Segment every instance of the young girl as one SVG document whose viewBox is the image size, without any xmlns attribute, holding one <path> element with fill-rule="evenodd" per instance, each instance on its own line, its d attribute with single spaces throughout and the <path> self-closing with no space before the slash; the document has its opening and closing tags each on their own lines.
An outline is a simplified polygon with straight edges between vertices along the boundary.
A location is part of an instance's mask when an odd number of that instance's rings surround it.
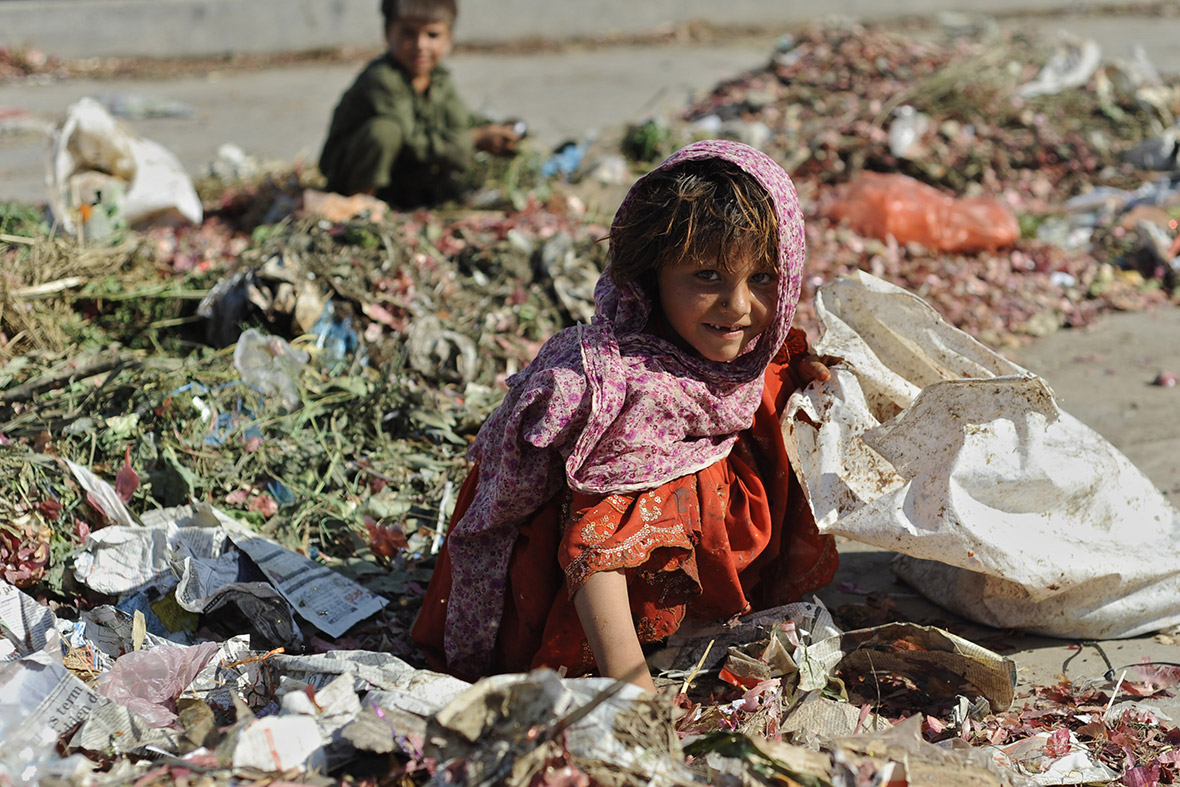
<svg viewBox="0 0 1180 787">
<path fill-rule="evenodd" d="M 789 328 L 801 287 L 804 246 L 803 221 L 793 185 L 784 170 L 762 152 L 736 142 L 709 140 L 687 146 L 635 183 L 617 213 L 610 232 L 610 263 L 597 284 L 594 323 L 565 329 L 550 339 L 528 367 L 510 380 L 510 391 L 469 450 L 474 467 L 461 490 L 450 529 L 412 635 L 434 666 L 466 678 L 545 666 L 626 679 L 654 691 L 642 648 L 675 632 L 685 617 L 723 619 L 790 601 L 830 581 L 838 560 L 832 538 L 820 535 L 787 460 L 777 416 L 790 393 L 811 378 L 826 379 L 827 369 L 808 353 L 802 332 Z"/>
</svg>

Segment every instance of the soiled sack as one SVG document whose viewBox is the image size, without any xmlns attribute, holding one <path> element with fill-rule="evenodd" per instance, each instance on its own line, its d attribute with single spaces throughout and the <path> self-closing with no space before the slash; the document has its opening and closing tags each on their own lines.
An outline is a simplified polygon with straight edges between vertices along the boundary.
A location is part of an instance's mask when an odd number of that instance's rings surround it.
<svg viewBox="0 0 1180 787">
<path fill-rule="evenodd" d="M 794 395 L 783 417 L 784 435 L 821 530 L 900 553 L 895 572 L 935 603 L 980 623 L 1059 637 L 1104 639 L 1136 636 L 1180 623 L 1180 514 L 1142 472 L 1099 434 L 1057 407 L 1048 384 L 951 326 L 917 296 L 862 272 L 823 287 L 816 306 L 825 330 L 816 352 L 843 357 L 829 382 Z"/>
</svg>

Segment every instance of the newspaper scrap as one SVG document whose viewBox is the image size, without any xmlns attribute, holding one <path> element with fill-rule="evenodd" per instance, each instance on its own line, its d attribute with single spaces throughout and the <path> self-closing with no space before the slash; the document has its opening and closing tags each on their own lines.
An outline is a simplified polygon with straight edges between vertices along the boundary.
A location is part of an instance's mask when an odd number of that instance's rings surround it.
<svg viewBox="0 0 1180 787">
<path fill-rule="evenodd" d="M 642 783 L 659 785 L 697 782 L 685 763 L 678 738 L 670 732 L 669 708 L 634 685 L 605 678 L 563 679 L 553 670 L 540 669 L 524 674 L 504 674 L 481 679 L 430 719 L 425 752 L 440 763 L 438 773 L 461 773 L 465 784 L 529 784 L 532 776 L 541 774 L 558 752 L 565 752 L 586 772 L 602 771 L 602 783 L 613 783 L 607 774 L 628 773 L 642 778 Z"/>
<path fill-rule="evenodd" d="M 186 558 L 181 568 L 181 580 L 176 589 L 176 601 L 181 608 L 205 616 L 215 628 L 228 633 L 238 630 L 251 634 L 254 644 L 261 647 L 303 649 L 303 637 L 294 619 L 292 607 L 276 588 L 264 581 L 233 582 L 220 585 L 213 581 L 217 575 L 208 573 L 199 578 L 194 566 L 198 566 L 198 561 Z"/>
<path fill-rule="evenodd" d="M 131 711 L 98 695 L 63 665 L 45 653 L 38 653 L 6 664 L 0 670 L 0 747 L 6 749 L 48 741 L 54 744 L 59 737 L 82 724 L 70 742 L 71 747 L 91 751 L 138 753 L 153 747 L 170 751 L 175 749 L 175 735 L 170 731 L 150 728 Z"/>
<path fill-rule="evenodd" d="M 836 739 L 861 733 L 883 732 L 892 726 L 891 722 L 877 713 L 862 714 L 862 708 L 854 704 L 825 697 L 818 692 L 805 694 L 804 699 L 783 718 L 778 730 L 782 735 L 800 744 L 815 744 Z"/>
<path fill-rule="evenodd" d="M 169 534 L 166 528 L 153 527 L 114 525 L 90 533 L 76 559 L 74 570 L 78 580 L 100 593 L 115 595 L 128 593 L 157 581 L 170 571 L 168 561 L 170 553 Z"/>
<path fill-rule="evenodd" d="M 681 679 L 698 670 L 706 671 L 720 669 L 728 657 L 727 648 L 730 643 L 747 643 L 766 638 L 776 627 L 791 627 L 801 643 L 817 642 L 842 633 L 823 604 L 817 598 L 812 602 L 798 602 L 744 615 L 733 625 L 718 623 L 703 624 L 687 620 L 676 633 L 669 637 L 666 646 L 648 659 L 649 666 L 666 678 Z"/>
<path fill-rule="evenodd" d="M 153 728 L 131 710 L 112 701 L 100 697 L 101 702 L 88 716 L 70 741 L 69 747 L 89 751 L 140 754 L 156 751 L 175 752 L 178 746 L 177 733 L 169 728 Z"/>
<path fill-rule="evenodd" d="M 305 716 L 269 716 L 256 720 L 239 733 L 238 741 L 233 751 L 233 767 L 236 772 L 247 774 L 252 772 L 267 773 L 309 769 L 322 766 L 322 739 L 315 720 Z"/>
<path fill-rule="evenodd" d="M 941 629 L 909 623 L 891 623 L 853 631 L 798 649 L 794 658 L 800 667 L 800 690 L 823 689 L 837 670 L 872 671 L 915 677 L 934 674 L 948 681 L 959 680 L 961 693 L 986 698 L 993 712 L 1003 711 L 1011 705 L 1017 681 L 1016 665 L 1014 661 Z"/>
<path fill-rule="evenodd" d="M 105 701 L 49 654 L 35 653 L 18 660 L 9 662 L 0 669 L 0 744 L 7 746 L 33 741 L 44 736 L 46 727 L 52 731 L 51 740 L 67 732 L 90 714 Z"/>
<path fill-rule="evenodd" d="M 40 651 L 60 654 L 60 640 L 57 634 L 55 615 L 46 607 L 41 605 L 7 581 L 0 579 L 0 633 L 4 634 L 0 642 L 0 664 Z"/>
<path fill-rule="evenodd" d="M 1052 732 L 1044 731 L 1007 745 L 986 747 L 986 751 L 991 753 L 997 765 L 1025 774 L 1037 785 L 1064 785 L 1109 783 L 1119 779 L 1120 775 L 1094 758 L 1092 754 L 1079 740 L 1073 730 L 1068 730 L 1068 754 L 1047 754 L 1046 747 L 1051 742 Z"/>
<path fill-rule="evenodd" d="M 350 579 L 316 562 L 267 539 L 254 535 L 231 533 L 231 538 L 236 546 L 251 557 L 277 589 L 301 617 L 331 637 L 339 637 L 354 625 L 377 612 L 387 604 L 387 600 L 365 589 Z"/>
<path fill-rule="evenodd" d="M 871 764 L 875 784 L 990 785 L 997 787 L 1031 787 L 1034 783 L 1023 775 L 1000 767 L 985 753 L 968 746 L 957 746 L 955 738 L 946 744 L 931 744 L 922 737 L 923 714 L 917 713 L 880 733 L 842 738 L 838 741 L 832 764 L 842 763 L 855 771 L 867 764 Z M 760 741 L 759 746 L 769 751 L 777 750 L 784 745 L 773 741 Z"/>
<path fill-rule="evenodd" d="M 377 692 L 385 705 L 399 707 L 409 712 L 424 716 L 436 713 L 448 702 L 470 687 L 470 683 L 446 674 L 415 668 L 393 655 L 368 651 L 353 651 L 337 650 L 321 654 L 301 656 L 277 655 L 270 660 L 283 674 L 315 686 L 323 686 L 335 676 L 348 673 L 355 677 L 358 690 L 371 690 Z"/>
<path fill-rule="evenodd" d="M 283 712 L 307 716 L 314 719 L 322 737 L 326 740 L 339 740 L 339 731 L 360 713 L 361 705 L 351 674 L 345 673 L 328 682 L 323 688 L 316 689 L 301 681 L 284 676 L 281 680 L 279 690 L 280 704 Z"/>
<path fill-rule="evenodd" d="M 33 743 L 44 737 L 53 742 L 82 722 L 71 744 L 93 751 L 141 751 L 149 745 L 171 750 L 176 738 L 170 731 L 154 730 L 131 711 L 91 690 L 65 662 L 74 651 L 83 651 L 93 658 L 98 649 L 81 635 L 83 628 L 72 622 L 58 620 L 50 610 L 8 583 L 0 583 L 0 627 L 5 633 L 2 647 L 13 648 L 12 656 L 0 663 L 0 748 Z M 87 661 L 97 673 L 113 660 L 107 656 L 105 662 Z"/>
<path fill-rule="evenodd" d="M 216 558 L 221 555 L 226 536 L 223 528 L 229 518 L 191 516 L 181 520 L 177 513 L 186 513 L 190 506 L 177 509 L 160 509 L 144 513 L 140 523 L 111 525 L 91 533 L 75 559 L 75 573 L 79 580 L 99 592 L 118 595 L 132 592 L 158 582 L 172 574 L 172 562 L 180 555 Z M 87 490 L 107 498 L 115 493 L 108 483 L 90 474 Z"/>
<path fill-rule="evenodd" d="M 649 659 L 649 665 L 666 678 L 681 679 L 700 671 L 727 669 L 731 675 L 753 681 L 789 676 L 800 692 L 822 691 L 839 671 L 873 671 L 917 678 L 937 672 L 946 686 L 954 684 L 962 695 L 982 696 L 996 713 L 1005 709 L 1012 703 L 1017 677 L 1014 661 L 941 629 L 909 623 L 894 623 L 841 633 L 822 603 L 797 603 L 746 616 L 735 627 L 686 625 L 668 640 L 668 645 Z M 839 710 L 828 727 L 837 731 L 845 726 Z"/>
<path fill-rule="evenodd" d="M 235 698 L 246 703 L 251 707 L 260 708 L 271 702 L 277 681 L 268 667 L 268 654 L 250 650 L 249 635 L 239 635 L 223 642 L 215 658 L 210 659 L 179 697 L 178 705 L 187 699 L 199 699 L 215 710 L 227 714 L 235 708 Z"/>
<path fill-rule="evenodd" d="M 81 651 L 88 647 L 103 671 L 110 668 L 118 657 L 135 649 L 133 614 L 109 605 L 101 605 L 92 609 L 80 612 L 78 621 L 58 620 L 58 626 L 71 648 Z M 169 641 L 148 631 L 144 636 L 141 646 L 145 648 L 153 648 Z"/>
<path fill-rule="evenodd" d="M 248 623 L 270 647 L 300 647 L 303 639 L 286 606 L 331 638 L 340 636 L 357 623 L 381 610 L 389 602 L 335 571 L 246 529 L 243 525 L 205 502 L 145 513 L 139 526 L 114 525 L 92 533 L 75 559 L 78 579 L 99 592 L 121 594 L 176 582 L 175 600 L 181 609 L 220 618 L 228 607 L 239 611 L 235 618 Z M 113 496 L 115 491 L 105 482 L 88 473 L 87 488 L 100 497 Z M 257 582 L 242 582 L 241 554 L 247 555 L 259 569 Z"/>
<path fill-rule="evenodd" d="M 242 524 L 207 503 L 199 503 L 154 512 L 154 517 L 171 521 L 185 534 L 185 547 L 189 557 L 219 559 L 226 547 L 220 539 L 228 538 L 232 545 L 250 557 L 266 578 L 301 617 L 329 636 L 338 637 L 354 625 L 382 609 L 389 602 L 344 576 L 308 558 L 247 530 Z M 201 535 L 211 537 L 206 546 L 196 540 Z M 202 568 L 214 573 L 214 567 L 207 563 Z"/>
</svg>

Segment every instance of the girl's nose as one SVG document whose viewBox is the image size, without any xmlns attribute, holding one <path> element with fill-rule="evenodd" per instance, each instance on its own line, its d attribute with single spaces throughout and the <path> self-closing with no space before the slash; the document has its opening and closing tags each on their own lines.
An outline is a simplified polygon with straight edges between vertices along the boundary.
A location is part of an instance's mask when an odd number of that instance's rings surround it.
<svg viewBox="0 0 1180 787">
<path fill-rule="evenodd" d="M 739 314 L 743 314 L 748 310 L 750 301 L 750 293 L 748 287 L 744 282 L 736 284 L 726 292 L 722 294 L 720 306 L 729 312 Z"/>
</svg>

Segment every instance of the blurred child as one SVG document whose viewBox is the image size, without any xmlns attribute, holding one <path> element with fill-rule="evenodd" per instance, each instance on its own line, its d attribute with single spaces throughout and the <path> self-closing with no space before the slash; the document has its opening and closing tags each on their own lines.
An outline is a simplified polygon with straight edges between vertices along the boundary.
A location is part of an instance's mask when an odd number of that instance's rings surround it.
<svg viewBox="0 0 1180 787">
<path fill-rule="evenodd" d="M 472 113 L 458 95 L 448 71 L 441 64 L 453 47 L 452 31 L 457 15 L 456 0 L 381 0 L 388 52 L 369 63 L 341 98 L 335 109 L 318 166 L 327 179 L 327 190 L 346 195 L 362 193 L 375 195 L 401 209 L 434 204 L 459 196 L 462 176 L 470 169 L 474 148 L 505 156 L 515 152 L 520 136 L 511 126 L 492 124 Z"/>
<path fill-rule="evenodd" d="M 494 672 L 563 667 L 572 676 L 597 672 L 654 689 L 643 649 L 675 632 L 685 618 L 723 619 L 788 602 L 831 581 L 838 561 L 833 539 L 820 534 L 786 457 L 778 416 L 790 394 L 811 379 L 826 379 L 830 372 L 808 350 L 803 332 L 790 327 L 802 280 L 805 232 L 794 188 L 787 174 L 770 157 L 740 143 L 712 140 L 690 144 L 635 183 L 616 214 L 610 233 L 610 263 L 597 284 L 594 322 L 564 330 L 550 339 L 528 367 L 512 379 L 504 402 L 483 426 L 469 454 L 473 462 L 412 635 L 434 666 L 469 679 Z"/>
</svg>

